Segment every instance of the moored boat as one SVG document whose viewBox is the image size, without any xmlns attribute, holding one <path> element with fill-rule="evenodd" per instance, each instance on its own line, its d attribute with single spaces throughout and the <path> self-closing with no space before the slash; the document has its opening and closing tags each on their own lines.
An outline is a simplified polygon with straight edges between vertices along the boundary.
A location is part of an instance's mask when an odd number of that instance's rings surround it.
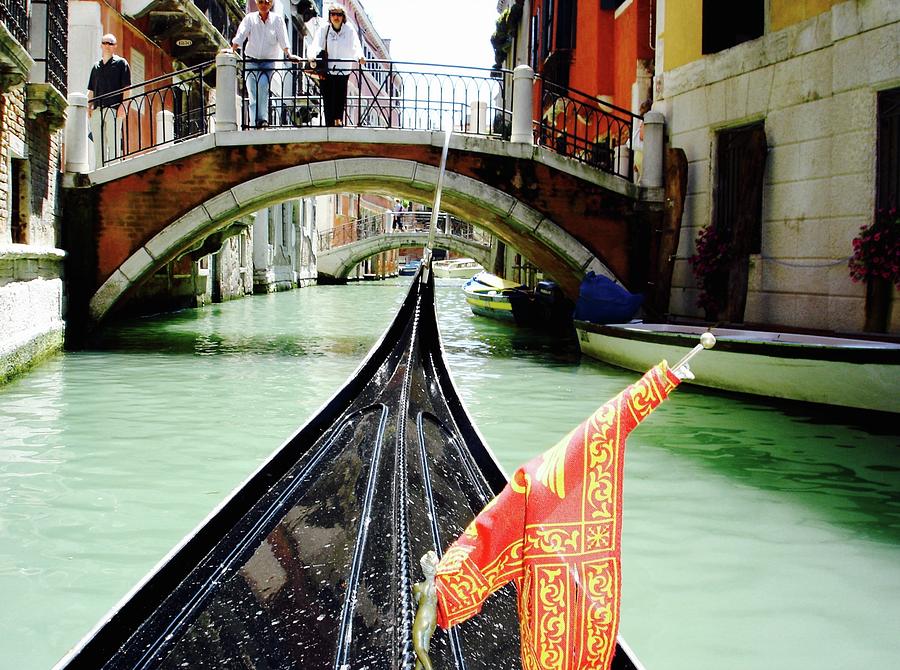
<svg viewBox="0 0 900 670">
<path fill-rule="evenodd" d="M 504 279 L 490 273 L 482 271 L 467 281 L 462 288 L 466 301 L 474 314 L 509 322 L 515 322 L 510 296 L 511 292 L 525 290 L 523 286 L 515 282 Z"/>
<path fill-rule="evenodd" d="M 411 585 L 420 578 L 417 559 L 428 550 L 442 551 L 505 484 L 505 477 L 465 410 L 445 363 L 434 311 L 433 280 L 423 284 L 417 276 L 395 320 L 346 384 L 99 623 L 56 668 L 214 668 L 414 668 L 412 640 L 413 604 Z M 432 639 L 431 654 L 437 668 L 518 669 L 519 637 L 514 588 L 509 586 L 495 593 L 476 618 Z M 616 670 L 634 670 L 641 667 L 621 643 L 612 664 Z"/>
<path fill-rule="evenodd" d="M 457 259 L 436 260 L 432 262 L 432 269 L 435 277 L 440 278 L 462 278 L 466 279 L 470 278 L 484 270 L 483 266 L 473 259 L 469 258 L 455 258 Z"/>
<path fill-rule="evenodd" d="M 691 365 L 697 377 L 693 383 L 729 391 L 815 403 L 900 413 L 900 343 L 778 332 L 717 328 L 712 331 L 718 342 L 717 347 Z M 576 320 L 575 325 L 581 350 L 587 356 L 631 370 L 643 370 L 660 358 L 675 360 L 692 347 L 707 328 L 683 325 L 635 323 L 602 325 Z"/>
</svg>

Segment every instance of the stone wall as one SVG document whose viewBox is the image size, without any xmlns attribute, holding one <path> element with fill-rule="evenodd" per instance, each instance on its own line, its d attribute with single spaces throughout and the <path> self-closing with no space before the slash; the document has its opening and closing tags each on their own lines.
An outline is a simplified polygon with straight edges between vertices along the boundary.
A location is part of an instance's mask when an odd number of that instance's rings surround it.
<svg viewBox="0 0 900 670">
<path fill-rule="evenodd" d="M 666 72 L 656 107 L 667 116 L 671 145 L 685 149 L 689 162 L 689 187 L 669 309 L 674 315 L 701 316 L 696 304 L 697 292 L 687 259 L 694 253 L 697 232 L 711 221 L 715 180 L 715 132 L 764 120 L 769 152 L 765 172 L 762 220 L 762 253 L 752 257 L 745 321 L 841 331 L 861 331 L 864 318 L 864 286 L 850 281 L 847 265 L 852 239 L 863 225 L 870 223 L 874 212 L 875 182 L 876 92 L 900 86 L 900 4 L 892 0 L 875 0 L 865 3 L 845 2 L 814 18 Z M 900 332 L 900 309 L 895 307 L 890 331 Z"/>
<path fill-rule="evenodd" d="M 62 348 L 64 336 L 63 250 L 59 249 L 60 217 L 58 197 L 61 132 L 52 128 L 46 115 L 38 113 L 29 119 L 25 88 L 21 87 L 0 94 L 0 384 Z M 12 182 L 18 180 L 18 196 L 14 205 Z"/>
</svg>

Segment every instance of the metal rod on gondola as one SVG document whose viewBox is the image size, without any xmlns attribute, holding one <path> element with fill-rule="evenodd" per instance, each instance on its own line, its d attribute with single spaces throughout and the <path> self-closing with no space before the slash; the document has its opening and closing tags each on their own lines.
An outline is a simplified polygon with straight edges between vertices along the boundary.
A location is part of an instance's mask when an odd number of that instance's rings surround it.
<svg viewBox="0 0 900 670">
<path fill-rule="evenodd" d="M 440 208 L 442 189 L 452 129 L 449 126 L 445 131 L 445 135 L 436 187 L 434 200 L 432 208 L 429 231 L 429 235 L 425 250 L 422 277 L 423 282 L 428 280 L 431 269 L 431 260 L 436 233 L 437 219 Z"/>
<path fill-rule="evenodd" d="M 716 345 L 716 337 L 710 332 L 703 332 L 700 337 L 700 344 L 697 345 L 672 367 L 671 369 L 673 373 L 678 374 L 681 369 L 686 366 L 689 361 L 697 354 L 705 349 L 710 349 Z M 693 378 L 691 375 L 687 378 Z"/>
</svg>

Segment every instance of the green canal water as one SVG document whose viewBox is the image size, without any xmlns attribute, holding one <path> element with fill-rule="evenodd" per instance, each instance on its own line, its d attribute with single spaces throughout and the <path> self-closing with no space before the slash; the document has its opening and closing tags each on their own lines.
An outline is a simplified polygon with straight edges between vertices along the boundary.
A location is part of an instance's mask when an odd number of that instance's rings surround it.
<svg viewBox="0 0 900 670">
<path fill-rule="evenodd" d="M 61 355 L 0 390 L 0 667 L 18 670 L 47 669 L 163 556 L 331 395 L 358 364 L 393 316 L 408 285 L 405 279 L 340 287 L 318 287 L 138 320 L 113 329 L 98 349 Z M 900 667 L 900 432 L 894 420 L 769 404 L 682 388 L 630 437 L 626 464 L 622 633 L 649 670 Z M 579 358 L 576 346 L 471 316 L 462 298 L 458 281 L 439 285 L 438 310 L 450 367 L 472 416 L 507 471 L 548 447 L 637 375 Z"/>
</svg>

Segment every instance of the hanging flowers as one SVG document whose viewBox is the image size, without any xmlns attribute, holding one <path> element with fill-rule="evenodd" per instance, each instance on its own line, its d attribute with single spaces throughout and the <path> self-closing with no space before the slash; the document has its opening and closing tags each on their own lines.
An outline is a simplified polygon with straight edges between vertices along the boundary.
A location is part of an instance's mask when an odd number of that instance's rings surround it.
<svg viewBox="0 0 900 670">
<path fill-rule="evenodd" d="M 850 275 L 853 281 L 870 283 L 877 280 L 888 281 L 900 288 L 900 217 L 896 208 L 888 210 L 879 210 L 872 225 L 860 227 L 860 235 L 852 240 L 853 253 L 849 261 Z"/>
<path fill-rule="evenodd" d="M 697 302 L 697 306 L 702 308 L 708 313 L 714 314 L 719 312 L 723 306 L 720 302 L 723 295 L 728 274 L 728 269 L 731 261 L 730 246 L 719 233 L 716 227 L 710 225 L 700 231 L 697 238 L 696 247 L 696 253 L 689 258 L 689 262 L 692 267 L 692 273 L 700 290 Z"/>
<path fill-rule="evenodd" d="M 497 19 L 496 24 L 496 30 L 490 39 L 495 53 L 495 68 L 502 68 L 504 62 L 508 53 L 512 46 L 522 14 L 522 0 L 518 0 L 502 12 Z"/>
</svg>

